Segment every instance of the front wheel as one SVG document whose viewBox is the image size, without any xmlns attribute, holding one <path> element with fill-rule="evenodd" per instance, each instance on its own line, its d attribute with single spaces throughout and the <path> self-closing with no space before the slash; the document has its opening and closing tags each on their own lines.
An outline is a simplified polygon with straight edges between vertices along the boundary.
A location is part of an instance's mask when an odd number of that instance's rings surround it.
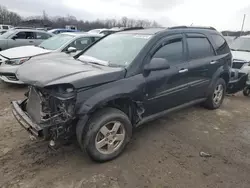
<svg viewBox="0 0 250 188">
<path fill-rule="evenodd" d="M 111 160 L 115 158 L 122 153 L 125 147 L 129 141 L 132 135 L 132 126 L 129 119 L 126 114 L 121 111 L 117 109 L 111 108 L 105 108 L 93 114 L 86 126 L 85 131 L 76 132 L 78 139 L 79 137 L 78 141 L 82 149 L 86 150 L 89 156 L 94 160 L 99 162 L 103 162 Z M 76 126 L 81 126 L 81 122 Z M 81 129 L 76 129 L 79 130 Z"/>
<path fill-rule="evenodd" d="M 205 107 L 209 109 L 216 109 L 220 107 L 224 99 L 226 88 L 226 84 L 224 80 L 225 79 L 219 78 L 215 83 L 212 89 L 212 91 L 210 95 L 208 97 L 204 104 Z"/>
<path fill-rule="evenodd" d="M 249 96 L 250 94 L 250 88 L 249 87 L 245 87 L 243 91 L 243 95 L 245 96 Z"/>
</svg>

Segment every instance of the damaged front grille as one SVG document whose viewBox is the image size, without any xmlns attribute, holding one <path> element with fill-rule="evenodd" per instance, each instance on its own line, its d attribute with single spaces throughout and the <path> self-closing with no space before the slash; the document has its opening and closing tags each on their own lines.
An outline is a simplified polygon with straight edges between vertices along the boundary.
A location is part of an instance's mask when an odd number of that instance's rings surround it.
<svg viewBox="0 0 250 188">
<path fill-rule="evenodd" d="M 42 118 L 41 113 L 41 96 L 39 96 L 39 94 L 34 87 L 31 87 L 29 91 L 29 95 L 27 101 L 26 108 L 27 112 L 32 119 L 37 123 L 41 123 Z"/>
<path fill-rule="evenodd" d="M 55 92 L 41 88 L 30 87 L 26 106 L 26 110 L 28 114 L 36 123 L 50 125 L 57 125 L 65 123 L 74 118 L 75 98 L 76 97 L 69 97 L 57 96 Z"/>
</svg>

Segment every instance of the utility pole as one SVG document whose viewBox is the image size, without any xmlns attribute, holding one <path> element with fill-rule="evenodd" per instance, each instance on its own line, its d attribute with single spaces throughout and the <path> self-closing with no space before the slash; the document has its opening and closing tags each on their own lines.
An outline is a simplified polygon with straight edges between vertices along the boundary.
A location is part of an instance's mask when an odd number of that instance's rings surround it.
<svg viewBox="0 0 250 188">
<path fill-rule="evenodd" d="M 241 36 L 243 31 L 245 20 L 246 14 L 244 14 L 242 25 L 241 30 L 240 36 Z"/>
</svg>

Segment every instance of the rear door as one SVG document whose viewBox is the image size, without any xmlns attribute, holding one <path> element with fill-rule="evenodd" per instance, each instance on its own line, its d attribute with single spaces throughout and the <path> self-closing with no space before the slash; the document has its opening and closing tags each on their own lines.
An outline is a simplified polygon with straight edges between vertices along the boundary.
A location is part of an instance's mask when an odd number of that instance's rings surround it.
<svg viewBox="0 0 250 188">
<path fill-rule="evenodd" d="M 217 64 L 216 63 L 215 53 L 213 48 L 209 40 L 205 35 L 198 33 L 186 33 L 185 35 L 186 39 L 186 43 L 188 50 L 189 74 L 188 72 L 190 87 L 190 94 L 191 92 L 190 99 L 193 100 L 205 97 L 207 89 L 212 78 L 214 71 L 216 71 Z"/>
</svg>

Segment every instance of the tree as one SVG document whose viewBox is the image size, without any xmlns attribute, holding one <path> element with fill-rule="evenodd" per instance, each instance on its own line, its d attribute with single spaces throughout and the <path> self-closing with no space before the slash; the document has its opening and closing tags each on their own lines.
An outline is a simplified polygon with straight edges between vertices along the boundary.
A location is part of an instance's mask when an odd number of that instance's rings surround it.
<svg viewBox="0 0 250 188">
<path fill-rule="evenodd" d="M 20 23 L 22 19 L 21 18 L 19 15 L 13 12 L 7 10 L 6 7 L 4 7 L 0 5 L 0 23 L 5 24 L 11 24 L 16 25 Z"/>
<path fill-rule="evenodd" d="M 121 23 L 122 27 L 127 27 L 128 25 L 128 18 L 126 17 L 122 17 L 121 19 Z"/>
<path fill-rule="evenodd" d="M 154 22 L 147 20 L 137 20 L 129 18 L 125 16 L 120 19 L 121 20 L 112 19 L 108 19 L 102 20 L 98 19 L 94 21 L 88 21 L 78 20 L 75 16 L 71 15 L 68 15 L 64 17 L 62 16 L 53 17 L 53 18 L 48 15 L 45 10 L 42 13 L 42 15 L 35 15 L 31 17 L 22 18 L 17 14 L 13 12 L 9 11 L 4 7 L 0 5 L 0 24 L 9 24 L 17 26 L 18 25 L 22 26 L 35 27 L 40 27 L 59 28 L 63 28 L 67 25 L 73 25 L 77 26 L 79 30 L 88 31 L 92 29 L 101 28 L 125 27 L 155 27 L 160 25 L 157 22 L 153 21 Z"/>
</svg>

